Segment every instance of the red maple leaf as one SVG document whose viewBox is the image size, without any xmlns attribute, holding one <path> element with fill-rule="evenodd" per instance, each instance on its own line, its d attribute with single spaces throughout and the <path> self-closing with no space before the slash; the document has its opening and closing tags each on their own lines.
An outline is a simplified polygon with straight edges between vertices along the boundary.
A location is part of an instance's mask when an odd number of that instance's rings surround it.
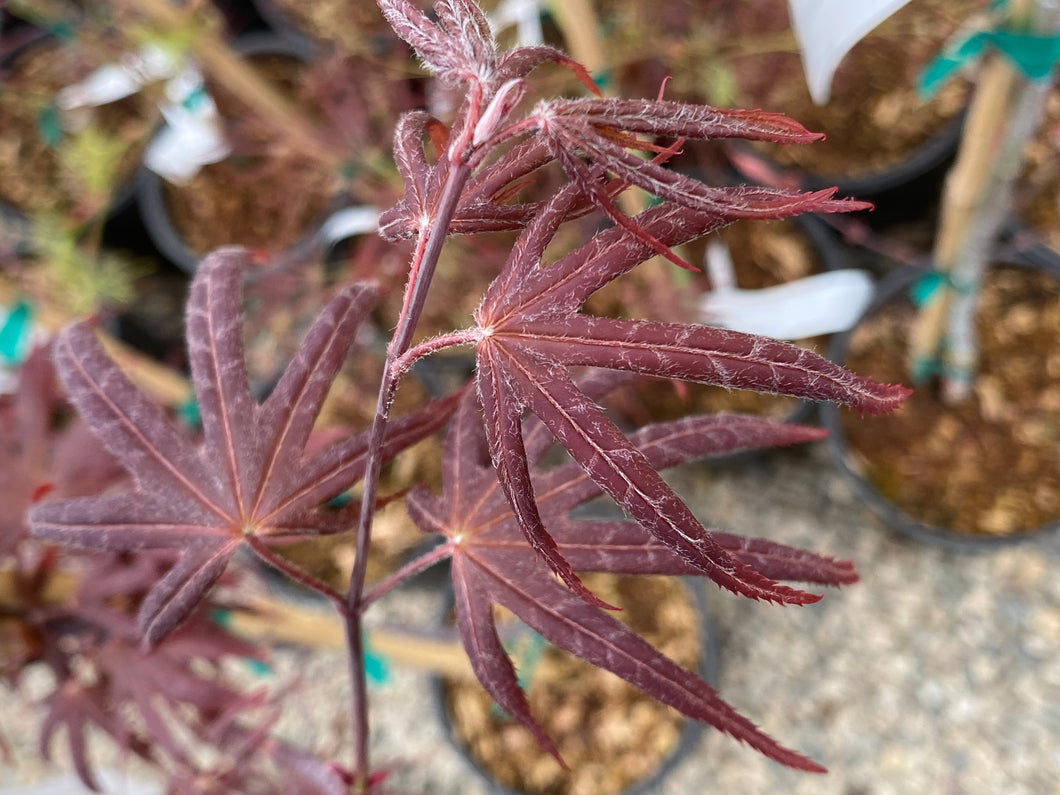
<svg viewBox="0 0 1060 795">
<path fill-rule="evenodd" d="M 560 585 L 524 539 L 519 519 L 514 515 L 491 468 L 474 395 L 469 395 L 452 423 L 444 456 L 442 494 L 437 498 L 420 486 L 409 495 L 408 510 L 420 528 L 447 538 L 459 631 L 477 677 L 496 702 L 531 730 L 540 744 L 559 759 L 558 751 L 534 719 L 494 625 L 493 604 L 505 606 L 553 644 L 619 676 L 690 717 L 707 723 L 744 741 L 775 760 L 804 770 L 821 771 L 820 766 L 775 742 L 737 712 L 695 674 L 678 666 L 609 614 L 585 602 Z M 564 559 L 576 570 L 636 574 L 700 575 L 702 571 L 682 558 L 632 520 L 577 520 L 567 515 L 574 508 L 599 495 L 602 489 L 576 461 L 543 472 L 535 469 L 531 476 L 537 506 Z M 697 458 L 821 438 L 821 430 L 737 414 L 691 417 L 642 429 L 629 436 L 629 445 L 650 467 L 663 468 Z M 763 539 L 750 539 L 714 532 L 711 541 L 737 564 L 777 578 L 836 585 L 857 581 L 853 565 Z M 529 464 L 539 463 L 553 439 L 544 423 L 534 417 L 521 424 Z M 594 397 L 600 392 L 600 379 L 579 385 Z"/>
<path fill-rule="evenodd" d="M 55 344 L 56 364 L 73 404 L 134 479 L 132 491 L 39 504 L 30 514 L 31 530 L 39 538 L 106 550 L 180 549 L 180 559 L 145 597 L 138 617 L 145 642 L 155 643 L 185 618 L 223 571 L 237 549 L 245 544 L 273 565 L 281 565 L 268 548 L 296 536 L 342 531 L 355 521 L 357 506 L 325 511 L 319 506 L 346 490 L 363 475 L 367 445 L 366 433 L 344 439 L 311 456 L 304 451 L 316 418 L 360 322 L 380 291 L 373 284 L 357 283 L 339 292 L 319 315 L 275 389 L 260 406 L 250 394 L 245 367 L 241 308 L 242 270 L 247 256 L 242 249 L 221 249 L 204 259 L 193 283 L 187 309 L 189 357 L 204 433 L 201 443 L 193 439 L 131 383 L 101 347 L 89 323 L 80 323 L 63 330 Z M 441 427 L 455 403 L 451 398 L 428 405 L 393 424 L 385 445 L 389 456 Z M 343 598 L 321 583 L 313 584 L 341 605 Z"/>
</svg>

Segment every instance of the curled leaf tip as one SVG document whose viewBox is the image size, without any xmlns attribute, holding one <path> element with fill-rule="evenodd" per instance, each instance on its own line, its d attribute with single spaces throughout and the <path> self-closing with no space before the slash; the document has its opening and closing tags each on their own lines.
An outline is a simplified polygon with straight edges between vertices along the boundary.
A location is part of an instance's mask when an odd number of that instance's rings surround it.
<svg viewBox="0 0 1060 795">
<path fill-rule="evenodd" d="M 890 413 L 898 409 L 904 400 L 913 394 L 913 390 L 901 384 L 881 384 L 874 382 L 869 382 L 872 388 L 872 393 L 864 402 L 852 406 L 863 416 L 867 415 L 874 416 Z"/>
</svg>

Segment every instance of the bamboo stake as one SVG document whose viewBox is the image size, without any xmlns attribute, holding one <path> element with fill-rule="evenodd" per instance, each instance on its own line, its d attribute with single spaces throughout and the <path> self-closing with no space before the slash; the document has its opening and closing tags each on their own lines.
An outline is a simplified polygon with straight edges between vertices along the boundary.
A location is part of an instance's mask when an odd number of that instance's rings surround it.
<svg viewBox="0 0 1060 795">
<path fill-rule="evenodd" d="M 973 211 L 982 199 L 983 189 L 989 179 L 995 144 L 1004 121 L 1009 97 L 1016 80 L 1015 68 L 1004 58 L 991 54 L 983 64 L 978 83 L 964 127 L 956 161 L 946 179 L 933 257 L 934 268 L 947 278 L 952 276 L 955 264 L 970 226 Z M 952 292 L 948 280 L 944 279 L 922 307 L 912 331 L 910 355 L 910 367 L 914 383 L 924 382 L 931 375 L 945 340 L 945 322 Z"/>
<path fill-rule="evenodd" d="M 573 58 L 587 68 L 593 77 L 606 76 L 602 90 L 606 96 L 615 96 L 615 90 L 610 75 L 613 65 L 606 54 L 599 34 L 600 24 L 591 0 L 548 0 L 548 7 L 555 19 Z M 651 196 L 638 187 L 630 186 L 619 195 L 618 200 L 620 206 L 627 215 L 634 216 L 648 208 Z M 646 153 L 637 151 L 637 156 L 647 159 Z"/>
<path fill-rule="evenodd" d="M 259 599 L 251 604 L 251 612 L 233 613 L 226 623 L 227 628 L 246 639 L 279 643 L 288 643 L 318 648 L 345 649 L 345 630 L 335 613 L 309 609 L 270 599 Z M 371 650 L 399 663 L 455 677 L 469 677 L 473 676 L 465 651 L 460 643 L 435 640 L 384 629 L 367 629 L 367 645 Z"/>
<path fill-rule="evenodd" d="M 69 602 L 75 594 L 79 581 L 77 576 L 69 572 L 54 572 L 47 577 L 41 597 L 41 601 L 48 606 L 58 605 Z M 0 610 L 7 610 L 16 611 L 23 607 L 15 577 L 15 572 L 10 569 L 0 569 Z"/>
<path fill-rule="evenodd" d="M 558 25 L 570 50 L 570 55 L 589 70 L 590 74 L 597 75 L 609 67 L 608 61 L 598 34 L 599 26 L 597 16 L 590 0 L 549 0 L 548 6 Z"/>
<path fill-rule="evenodd" d="M 1014 182 L 1019 175 L 1024 147 L 1037 128 L 1049 89 L 1048 82 L 1027 80 L 1005 57 L 991 55 L 985 66 L 962 139 L 958 160 L 947 180 L 935 254 L 935 266 L 947 277 L 918 317 L 912 338 L 911 361 L 914 382 L 930 376 L 935 359 L 943 357 L 943 397 L 952 403 L 962 400 L 970 394 L 978 353 L 974 324 L 976 299 L 994 244 L 1011 207 Z M 1013 29 L 1055 33 L 1060 26 L 1060 2 L 1054 0 L 1012 0 L 1009 24 Z"/>
<path fill-rule="evenodd" d="M 261 597 L 250 602 L 250 611 L 234 611 L 226 615 L 224 625 L 227 630 L 247 640 L 269 643 L 288 644 L 321 649 L 343 649 L 345 645 L 344 628 L 335 613 L 301 607 L 273 599 Z M 460 642 L 436 640 L 387 629 L 368 629 L 367 634 L 368 647 L 373 651 L 397 663 L 457 678 L 472 678 L 474 674 Z M 47 579 L 40 599 L 44 606 L 68 605 L 75 597 L 80 580 L 76 573 L 62 571 L 53 573 Z M 14 571 L 4 568 L 0 573 L 0 609 L 15 612 L 25 607 L 21 602 Z"/>
</svg>

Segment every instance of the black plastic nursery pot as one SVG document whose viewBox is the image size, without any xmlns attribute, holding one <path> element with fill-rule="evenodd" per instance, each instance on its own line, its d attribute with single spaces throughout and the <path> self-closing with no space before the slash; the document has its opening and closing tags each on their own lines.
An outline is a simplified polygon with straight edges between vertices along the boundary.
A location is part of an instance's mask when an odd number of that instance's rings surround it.
<svg viewBox="0 0 1060 795">
<path fill-rule="evenodd" d="M 173 186 L 143 165 L 137 175 L 137 202 L 142 219 L 152 243 L 164 257 L 186 272 L 193 273 L 204 254 L 221 245 L 238 244 L 269 250 L 309 251 L 315 244 L 317 231 L 322 223 L 343 201 L 344 185 L 340 175 L 319 174 L 305 163 L 290 163 L 286 170 L 265 168 L 240 174 L 244 161 L 256 161 L 261 159 L 232 156 L 221 163 L 208 165 L 186 186 Z M 314 46 L 304 38 L 275 35 L 270 32 L 254 32 L 235 39 L 231 47 L 244 58 L 270 60 L 311 64 L 315 54 Z M 199 202 L 193 191 L 205 190 L 206 201 Z M 242 232 L 225 223 L 226 219 L 244 228 Z M 187 214 L 188 218 L 178 221 L 177 213 Z M 202 240 L 191 240 L 191 230 Z M 199 232 L 209 224 L 210 232 Z M 219 108 L 223 119 L 226 109 Z"/>
<path fill-rule="evenodd" d="M 866 216 L 866 221 L 875 226 L 885 226 L 890 223 L 919 217 L 925 207 L 937 199 L 943 179 L 955 157 L 960 139 L 964 119 L 963 115 L 950 120 L 929 138 L 914 148 L 900 161 L 880 171 L 858 175 L 802 173 L 798 179 L 803 188 L 814 190 L 837 187 L 839 195 L 874 202 L 874 211 Z"/>
<path fill-rule="evenodd" d="M 981 358 L 972 396 L 956 407 L 944 404 L 933 385 L 920 386 L 895 414 L 882 417 L 858 417 L 831 404 L 822 406 L 821 418 L 830 432 L 828 444 L 834 462 L 860 497 L 895 530 L 920 541 L 958 550 L 986 550 L 1053 536 L 1060 527 L 1060 346 L 1060 256 L 1040 245 L 998 252 L 997 263 L 988 270 L 977 311 Z M 910 266 L 890 273 L 880 284 L 875 300 L 854 330 L 834 337 L 829 351 L 832 359 L 878 381 L 908 383 L 905 367 L 906 340 L 915 309 L 910 293 L 926 272 L 926 267 Z"/>
<path fill-rule="evenodd" d="M 673 712 L 645 695 L 602 729 L 617 737 L 630 732 L 641 739 L 616 756 L 596 746 L 597 755 L 587 756 L 594 743 L 593 726 L 575 724 L 576 706 L 592 701 L 595 693 L 603 702 L 602 710 L 621 703 L 634 688 L 580 660 L 556 665 L 555 659 L 569 656 L 550 647 L 538 658 L 521 660 L 520 673 L 533 669 L 528 688 L 532 712 L 551 736 L 573 770 L 565 775 L 555 760 L 540 748 L 528 731 L 502 713 L 474 680 L 451 681 L 443 677 L 435 678 L 433 686 L 438 711 L 447 737 L 491 795 L 533 795 L 546 792 L 556 795 L 575 791 L 595 795 L 653 795 L 695 748 L 705 726 L 686 718 L 675 728 Z M 716 683 L 719 664 L 718 641 L 707 606 L 702 582 L 685 578 L 607 576 L 620 582 L 649 581 L 649 589 L 664 587 L 687 598 L 685 621 L 695 623 L 698 659 L 692 667 L 707 683 Z M 504 634 L 511 624 L 497 624 L 507 646 L 526 649 L 528 637 L 543 643 L 537 635 Z M 648 702 L 670 722 L 656 727 L 653 735 Z M 470 745 L 460 732 L 473 722 L 480 732 Z M 627 770 L 644 767 L 640 775 L 623 775 Z M 561 737 L 554 728 L 568 720 Z M 555 707 L 542 711 L 541 705 L 547 703 Z M 648 598 L 647 611 L 656 607 Z"/>
<path fill-rule="evenodd" d="M 820 173 L 776 162 L 768 154 L 739 141 L 728 143 L 733 163 L 747 179 L 764 180 L 775 184 L 794 185 L 805 190 L 837 189 L 837 195 L 872 202 L 874 211 L 860 214 L 869 225 L 876 228 L 884 228 L 899 222 L 917 219 L 937 200 L 943 180 L 956 155 L 964 120 L 963 114 L 945 123 L 930 137 L 909 151 L 902 159 L 879 170 L 853 174 L 837 173 Z"/>
</svg>

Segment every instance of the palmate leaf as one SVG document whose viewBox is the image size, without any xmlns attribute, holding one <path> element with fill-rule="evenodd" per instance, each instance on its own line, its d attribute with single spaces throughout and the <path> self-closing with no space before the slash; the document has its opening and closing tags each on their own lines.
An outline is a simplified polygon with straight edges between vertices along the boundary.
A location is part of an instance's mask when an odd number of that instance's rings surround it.
<svg viewBox="0 0 1060 795">
<path fill-rule="evenodd" d="M 385 239 L 393 241 L 413 237 L 430 218 L 446 165 L 445 160 L 433 167 L 429 164 L 423 149 L 423 142 L 431 119 L 426 112 L 414 111 L 402 115 L 395 130 L 394 147 L 396 165 L 404 184 L 404 198 L 383 213 L 379 220 L 379 232 Z M 474 232 L 513 230 L 523 228 L 539 207 L 538 203 L 516 204 L 503 203 L 513 182 L 517 183 L 529 173 L 545 164 L 551 158 L 545 147 L 538 146 L 534 151 L 528 151 L 528 147 L 518 148 L 502 161 L 471 180 L 461 199 L 449 227 L 451 234 Z"/>
<path fill-rule="evenodd" d="M 526 544 L 520 527 L 485 456 L 482 426 L 471 394 L 453 420 L 446 444 L 442 493 L 437 498 L 421 487 L 413 490 L 408 501 L 409 513 L 423 530 L 446 536 L 451 555 L 457 619 L 465 648 L 479 681 L 501 706 L 531 730 L 541 745 L 559 758 L 558 751 L 534 719 L 494 625 L 492 604 L 502 604 L 553 644 L 610 671 L 685 714 L 737 737 L 775 760 L 800 769 L 820 771 L 819 765 L 779 745 L 725 703 L 708 684 L 662 655 L 609 614 L 585 602 L 554 581 L 547 567 Z M 531 476 L 539 509 L 565 558 L 578 570 L 639 574 L 693 575 L 702 573 L 631 520 L 589 521 L 570 519 L 569 510 L 599 495 L 602 490 L 579 464 L 573 461 L 545 472 L 535 471 Z M 821 430 L 742 415 L 695 416 L 642 429 L 630 436 L 630 444 L 651 467 L 662 468 L 702 457 L 821 438 Z M 739 564 L 758 567 L 776 577 L 837 586 L 858 579 L 852 564 L 769 541 L 715 533 L 713 541 Z M 539 419 L 528 418 L 522 426 L 532 464 L 544 456 L 549 431 Z M 598 394 L 599 384 L 579 383 L 589 394 Z"/>
<path fill-rule="evenodd" d="M 213 253 L 202 262 L 192 286 L 187 309 L 189 359 L 204 432 L 201 443 L 192 439 L 158 406 L 143 396 L 105 353 L 86 322 L 66 328 L 55 343 L 55 359 L 70 398 L 95 433 L 132 476 L 135 488 L 131 491 L 41 504 L 30 513 L 31 531 L 39 538 L 106 550 L 179 549 L 182 557 L 144 598 L 138 619 L 146 643 L 154 644 L 181 621 L 219 577 L 238 547 L 247 542 L 255 551 L 290 536 L 333 532 L 345 518 L 317 507 L 348 488 L 364 474 L 368 434 L 349 437 L 312 456 L 303 453 L 315 420 L 353 338 L 353 333 L 380 292 L 375 285 L 359 283 L 342 290 L 321 312 L 271 395 L 260 406 L 250 394 L 245 367 L 241 321 L 242 272 L 248 256 L 242 249 L 228 248 Z M 441 427 L 455 403 L 452 399 L 432 404 L 395 422 L 384 446 L 389 456 Z"/>
<path fill-rule="evenodd" d="M 730 221 L 742 218 L 776 218 L 798 212 L 805 201 L 815 202 L 817 212 L 843 212 L 870 208 L 868 203 L 849 200 L 831 200 L 831 192 L 805 195 L 763 188 L 713 187 L 664 167 L 661 162 L 647 162 L 629 150 L 660 151 L 653 141 L 639 139 L 640 134 L 677 139 L 677 148 L 685 139 L 717 139 L 738 138 L 784 144 L 813 142 L 823 137 L 782 114 L 753 110 L 725 109 L 660 100 L 605 99 L 601 98 L 553 99 L 540 102 L 527 119 L 548 144 L 549 148 L 570 179 L 610 220 L 661 255 L 683 267 L 694 269 L 670 251 L 670 247 L 628 216 L 618 207 L 601 181 L 601 175 L 612 174 L 624 184 L 638 186 L 649 193 L 680 206 L 722 215 Z"/>
<path fill-rule="evenodd" d="M 40 756 L 50 761 L 50 748 L 57 731 L 62 728 L 65 732 L 75 770 L 81 781 L 91 790 L 97 792 L 101 791 L 88 757 L 87 746 L 87 733 L 90 727 L 107 734 L 120 746 L 133 750 L 132 731 L 110 707 L 105 687 L 98 685 L 92 686 L 71 682 L 64 687 L 57 689 L 44 700 L 45 717 L 42 722 L 38 744 Z"/>
<path fill-rule="evenodd" d="M 786 603 L 808 603 L 817 597 L 779 584 L 729 553 L 701 525 L 646 458 L 567 374 L 569 366 L 592 366 L 846 404 L 864 413 L 892 411 L 909 392 L 903 387 L 881 385 L 855 375 L 813 353 L 779 341 L 710 327 L 595 318 L 577 312 L 588 296 L 653 254 L 654 246 L 618 226 L 597 235 L 590 242 L 548 267 L 540 263 L 544 250 L 578 196 L 573 184 L 559 193 L 527 227 L 475 315 L 481 337 L 476 344 L 477 383 L 491 456 L 507 499 L 513 505 L 524 535 L 566 583 L 577 583 L 572 567 L 559 553 L 536 508 L 518 419 L 526 409 L 537 416 L 580 465 L 626 512 L 691 565 L 725 588 L 750 597 Z M 651 239 L 669 247 L 691 240 L 727 223 L 727 213 L 665 204 L 640 214 L 634 221 Z M 790 195 L 782 211 L 769 201 L 774 213 L 789 214 L 831 207 L 827 194 Z"/>
<path fill-rule="evenodd" d="M 135 622 L 124 613 L 101 603 L 77 608 L 82 633 L 75 643 L 64 644 L 78 649 L 77 657 L 84 670 L 91 669 L 95 676 L 91 684 L 78 679 L 71 670 L 71 659 L 64 657 L 57 647 L 48 656 L 58 681 L 54 691 L 42 701 L 45 711 L 39 737 L 40 752 L 46 759 L 61 728 L 77 774 L 89 789 L 99 791 L 89 759 L 88 736 L 93 733 L 107 735 L 124 752 L 161 766 L 163 761 L 191 763 L 190 741 L 196 719 L 209 719 L 222 712 L 239 713 L 247 706 L 247 698 L 216 675 L 216 667 L 225 656 L 258 658 L 260 653 L 255 647 L 222 632 L 199 615 L 147 652 L 138 646 Z M 65 636 L 66 641 L 74 641 L 76 633 Z"/>
</svg>

